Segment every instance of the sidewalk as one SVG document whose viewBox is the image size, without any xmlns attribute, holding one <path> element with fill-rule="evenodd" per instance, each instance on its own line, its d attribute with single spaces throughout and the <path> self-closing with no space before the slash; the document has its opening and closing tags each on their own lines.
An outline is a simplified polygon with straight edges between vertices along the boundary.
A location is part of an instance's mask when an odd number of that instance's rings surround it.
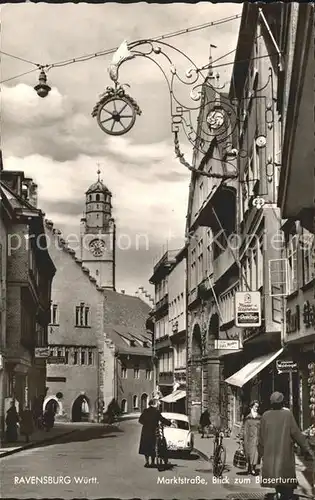
<svg viewBox="0 0 315 500">
<path fill-rule="evenodd" d="M 274 492 L 274 489 L 262 488 L 259 483 L 259 476 L 253 477 L 245 475 L 240 469 L 236 469 L 233 465 L 233 460 L 235 452 L 238 448 L 238 444 L 235 438 L 224 438 L 223 443 L 226 448 L 226 471 L 222 474 L 228 477 L 230 484 L 235 486 L 235 488 L 248 489 L 248 493 L 252 493 L 261 494 L 262 499 L 267 493 Z M 312 493 L 312 486 L 307 480 L 303 472 L 305 471 L 305 466 L 298 456 L 296 456 L 296 471 L 299 487 L 296 491 L 303 499 L 303 495 L 313 498 Z M 202 439 L 200 434 L 196 432 L 194 435 L 195 440 L 194 445 L 194 449 L 203 459 L 208 461 L 213 452 L 213 437 Z M 212 463 L 209 461 L 209 470 L 212 470 Z"/>
<path fill-rule="evenodd" d="M 68 435 L 79 430 L 82 426 L 81 422 L 80 425 L 72 423 L 55 423 L 54 427 L 48 432 L 41 430 L 36 430 L 32 435 L 29 444 L 25 442 L 25 436 L 19 436 L 18 441 L 14 443 L 2 443 L 2 447 L 0 449 L 0 458 L 21 451 L 21 450 L 31 448 L 43 443 L 49 442 L 54 440 L 61 436 Z"/>
</svg>

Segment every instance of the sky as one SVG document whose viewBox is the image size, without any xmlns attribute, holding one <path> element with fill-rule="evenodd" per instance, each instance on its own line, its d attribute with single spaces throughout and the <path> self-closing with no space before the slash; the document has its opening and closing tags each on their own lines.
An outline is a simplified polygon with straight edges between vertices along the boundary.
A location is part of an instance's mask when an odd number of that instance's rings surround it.
<svg viewBox="0 0 315 500">
<path fill-rule="evenodd" d="M 120 82 L 129 84 L 127 91 L 138 103 L 142 111 L 131 131 L 120 137 L 106 135 L 98 126 L 91 113 L 101 94 L 111 82 L 107 71 L 113 55 L 97 57 L 87 61 L 52 69 L 47 73 L 48 83 L 53 88 L 46 99 L 39 98 L 33 88 L 38 82 L 38 71 L 16 78 L 11 78 L 31 70 L 36 66 L 2 54 L 1 61 L 1 138 L 5 169 L 22 170 L 37 182 L 39 190 L 39 206 L 65 236 L 78 233 L 85 202 L 85 191 L 97 178 L 96 170 L 100 167 L 102 180 L 112 193 L 113 211 L 117 226 L 117 288 L 133 295 L 140 285 L 152 292 L 152 288 L 148 282 L 154 265 L 166 249 L 180 248 L 184 243 L 190 172 L 175 158 L 170 115 L 170 97 L 163 75 L 153 63 L 143 58 L 137 58 L 124 64 L 120 73 Z M 241 13 L 241 4 L 212 4 L 204 1 L 196 4 L 149 4 L 141 2 L 133 4 L 108 3 L 101 5 L 8 4 L 1 7 L 1 51 L 43 65 L 74 58 L 119 46 L 124 40 L 128 42 L 153 37 L 213 21 Z M 209 63 L 210 43 L 218 47 L 212 49 L 213 59 L 219 58 L 236 47 L 239 25 L 238 19 L 226 23 L 168 39 L 167 42 L 184 52 L 200 67 Z M 183 75 L 191 66 L 187 60 L 170 49 L 169 54 L 179 74 Z M 190 86 L 181 85 L 175 88 L 185 103 L 190 102 Z M 232 65 L 219 68 L 221 84 L 229 81 Z M 189 160 L 192 151 L 186 141 L 181 146 Z M 234 62 L 234 53 L 219 62 L 225 63 Z M 166 65 L 166 72 L 170 75 L 170 67 Z"/>
</svg>

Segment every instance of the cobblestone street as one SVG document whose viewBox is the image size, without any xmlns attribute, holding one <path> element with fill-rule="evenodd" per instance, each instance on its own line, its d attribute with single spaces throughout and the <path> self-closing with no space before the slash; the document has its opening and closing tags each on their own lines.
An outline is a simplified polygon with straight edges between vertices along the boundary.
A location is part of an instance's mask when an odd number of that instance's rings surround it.
<svg viewBox="0 0 315 500">
<path fill-rule="evenodd" d="M 143 458 L 138 453 L 138 448 L 140 428 L 136 420 L 121 422 L 119 428 L 105 431 L 98 426 L 81 426 L 78 430 L 58 439 L 58 444 L 54 443 L 20 452 L 2 459 L 1 493 L 4 498 L 105 498 L 129 498 L 133 497 L 148 498 L 201 498 L 224 499 L 233 492 L 246 492 L 255 491 L 261 494 L 259 487 L 253 488 L 248 485 L 236 486 L 232 483 L 215 484 L 211 470 L 211 464 L 195 453 L 188 460 L 177 456 L 171 458 L 172 469 L 161 473 L 156 469 L 143 469 Z M 227 466 L 226 479 L 232 474 Z"/>
</svg>

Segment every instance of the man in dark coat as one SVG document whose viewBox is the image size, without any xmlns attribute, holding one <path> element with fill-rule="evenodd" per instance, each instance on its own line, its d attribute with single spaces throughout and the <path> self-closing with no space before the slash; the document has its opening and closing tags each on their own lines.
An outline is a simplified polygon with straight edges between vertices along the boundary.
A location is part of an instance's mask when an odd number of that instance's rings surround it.
<svg viewBox="0 0 315 500">
<path fill-rule="evenodd" d="M 10 403 L 10 407 L 7 412 L 6 415 L 6 440 L 9 442 L 16 442 L 18 438 L 18 432 L 19 416 L 16 409 L 15 402 L 13 399 Z"/>
<path fill-rule="evenodd" d="M 295 465 L 294 443 L 296 443 L 310 456 L 312 456 L 312 452 L 305 438 L 299 429 L 293 415 L 290 410 L 283 408 L 284 397 L 282 393 L 275 392 L 270 396 L 270 401 L 272 409 L 264 413 L 261 419 L 260 431 L 258 448 L 263 462 L 261 484 L 264 487 L 276 487 L 277 497 L 282 500 L 290 500 L 294 498 L 293 492 L 297 485 Z"/>
<path fill-rule="evenodd" d="M 149 467 L 149 457 L 151 457 L 151 464 L 153 465 L 155 460 L 156 452 L 155 453 L 157 429 L 159 422 L 166 425 L 170 425 L 171 424 L 167 419 L 163 418 L 159 410 L 156 408 L 154 400 L 149 400 L 149 407 L 143 411 L 139 419 L 139 423 L 142 424 L 142 430 L 141 434 L 139 450 L 139 454 L 144 455 L 145 457 L 145 467 Z"/>
<path fill-rule="evenodd" d="M 20 431 L 21 435 L 24 435 L 27 443 L 29 442 L 30 435 L 33 433 L 34 429 L 34 425 L 33 416 L 31 411 L 27 405 L 21 413 L 20 418 Z"/>
<path fill-rule="evenodd" d="M 209 438 L 209 428 L 211 424 L 209 411 L 207 409 L 201 414 L 199 424 L 200 424 L 201 432 L 201 438 L 204 438 L 205 431 L 206 429 L 207 438 Z"/>
</svg>

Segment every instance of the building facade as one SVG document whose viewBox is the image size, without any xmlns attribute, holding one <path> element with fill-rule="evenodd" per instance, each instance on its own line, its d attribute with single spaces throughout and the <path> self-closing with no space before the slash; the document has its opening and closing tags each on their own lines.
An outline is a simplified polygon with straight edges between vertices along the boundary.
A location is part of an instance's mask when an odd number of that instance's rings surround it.
<svg viewBox="0 0 315 500">
<path fill-rule="evenodd" d="M 169 326 L 169 307 L 168 280 L 169 274 L 176 261 L 177 250 L 167 250 L 154 266 L 153 273 L 149 281 L 155 288 L 155 306 L 151 316 L 154 323 L 154 343 L 153 347 L 154 363 L 154 381 L 160 396 L 164 397 L 170 394 L 173 390 L 174 379 L 173 372 L 174 361 L 173 356 L 173 349 L 170 337 Z"/>
<path fill-rule="evenodd" d="M 37 398 L 45 393 L 46 363 L 45 359 L 36 359 L 36 349 L 48 347 L 48 331 L 51 285 L 56 270 L 48 252 L 44 224 L 44 215 L 37 207 L 37 186 L 32 180 L 25 177 L 23 172 L 1 170 L 1 175 L 1 364 L 1 416 L 3 432 L 3 419 L 11 401 L 15 400 L 17 409 L 21 410 L 28 404 L 32 409 Z"/>
<path fill-rule="evenodd" d="M 188 311 L 187 328 L 187 340 L 188 412 L 193 425 L 197 425 L 202 412 L 208 407 L 213 422 L 220 417 L 222 426 L 228 426 L 228 395 L 223 373 L 224 357 L 231 354 L 230 350 L 222 350 L 219 341 L 224 340 L 238 339 L 238 332 L 234 329 L 232 304 L 233 292 L 237 289 L 238 281 L 237 255 L 228 242 L 235 232 L 236 224 L 237 186 L 235 179 L 236 161 L 232 146 L 234 128 L 230 115 L 230 106 L 226 95 L 220 95 L 212 85 L 213 80 L 210 74 L 203 88 L 202 101 L 198 124 L 198 133 L 199 141 L 209 143 L 206 155 L 200 153 L 199 142 L 195 146 L 194 165 L 200 172 L 192 174 L 190 189 L 186 229 L 187 243 L 187 307 Z M 222 122 L 217 125 L 209 119 L 216 114 L 222 115 Z M 228 175 L 224 183 L 215 178 L 207 176 L 210 172 L 214 175 Z M 226 132 L 226 137 L 222 139 L 222 127 Z M 233 366 L 230 358 L 229 367 Z"/>
<path fill-rule="evenodd" d="M 57 270 L 53 286 L 51 306 L 51 320 L 49 328 L 49 342 L 50 354 L 47 364 L 47 384 L 48 390 L 44 405 L 51 404 L 57 409 L 57 418 L 75 421 L 87 420 L 96 421 L 101 419 L 101 415 L 114 397 L 125 411 L 132 411 L 145 403 L 144 399 L 153 389 L 153 377 L 146 372 L 151 368 L 152 373 L 152 334 L 147 328 L 146 322 L 151 308 L 139 298 L 116 292 L 114 288 L 114 248 L 108 253 L 104 238 L 114 244 L 114 232 L 109 232 L 108 223 L 110 216 L 111 228 L 115 227 L 111 214 L 111 207 L 103 205 L 94 199 L 97 194 L 109 197 L 107 189 L 99 179 L 86 193 L 86 219 L 81 237 L 80 257 L 85 256 L 84 260 L 76 256 L 74 250 L 67 244 L 60 231 L 56 229 L 51 221 L 45 221 L 50 244 L 49 250 Z M 130 387 L 130 375 L 126 380 L 121 377 L 121 350 L 124 346 L 129 369 L 138 370 Z M 101 232 L 93 232 L 94 222 L 101 221 L 98 228 Z M 132 397 L 137 395 L 137 401 L 133 404 Z"/>
<path fill-rule="evenodd" d="M 289 374 L 291 407 L 297 408 L 299 424 L 303 430 L 315 423 L 315 386 L 312 381 L 315 365 L 315 248 L 314 244 L 315 222 L 315 188 L 314 165 L 315 160 L 314 137 L 314 113 L 315 91 L 313 83 L 315 70 L 314 51 L 314 4 L 292 4 L 282 4 L 281 14 L 282 28 L 277 39 L 283 57 L 278 88 L 277 104 L 282 121 L 282 156 L 278 202 L 284 222 L 283 229 L 285 251 L 284 256 L 287 260 L 288 281 L 286 302 L 285 343 L 293 364 Z"/>
<path fill-rule="evenodd" d="M 164 404 L 165 411 L 171 411 L 181 413 L 186 413 L 186 380 L 187 358 L 187 340 L 186 336 L 187 332 L 186 325 L 187 318 L 186 299 L 186 286 L 187 282 L 186 263 L 186 258 L 187 250 L 185 246 L 175 257 L 175 261 L 168 275 L 167 285 L 169 306 L 168 311 L 168 330 L 172 349 L 173 349 L 172 357 L 173 361 L 173 382 L 172 393 L 161 399 Z"/>
<path fill-rule="evenodd" d="M 277 42 L 280 36 L 282 4 L 263 5 L 244 4 L 229 95 L 219 94 L 210 82 L 205 84 L 198 123 L 199 129 L 194 158 L 194 168 L 215 174 L 212 178 L 193 172 L 191 183 L 187 221 L 188 265 L 188 408 L 192 422 L 196 424 L 203 409 L 207 406 L 214 417 L 220 415 L 221 426 L 238 429 L 252 399 L 259 399 L 262 411 L 269 407 L 269 396 L 274 389 L 282 391 L 298 417 L 299 410 L 292 401 L 292 382 L 290 374 L 278 367 L 291 364 L 291 355 L 285 344 L 285 323 L 286 253 L 282 230 L 283 220 L 278 205 L 278 190 L 283 188 L 282 158 L 283 132 L 283 112 L 279 106 L 279 89 L 283 83 L 282 60 Z M 258 292 L 260 298 L 261 326 L 235 327 L 235 298 L 237 292 L 247 293 L 246 297 L 252 300 L 253 292 Z M 199 142 L 205 142 L 202 131 L 208 127 L 210 131 L 209 149 L 205 155 L 200 153 Z M 215 125 L 211 119 L 215 111 L 230 116 L 223 131 L 224 119 Z M 304 253 L 305 266 L 309 270 L 310 252 Z M 215 176 L 216 173 L 227 174 L 221 184 Z M 288 99 L 285 106 L 286 122 L 289 118 Z M 309 227 L 304 224 L 304 237 Z M 306 312 L 310 309 L 306 298 Z"/>
</svg>

